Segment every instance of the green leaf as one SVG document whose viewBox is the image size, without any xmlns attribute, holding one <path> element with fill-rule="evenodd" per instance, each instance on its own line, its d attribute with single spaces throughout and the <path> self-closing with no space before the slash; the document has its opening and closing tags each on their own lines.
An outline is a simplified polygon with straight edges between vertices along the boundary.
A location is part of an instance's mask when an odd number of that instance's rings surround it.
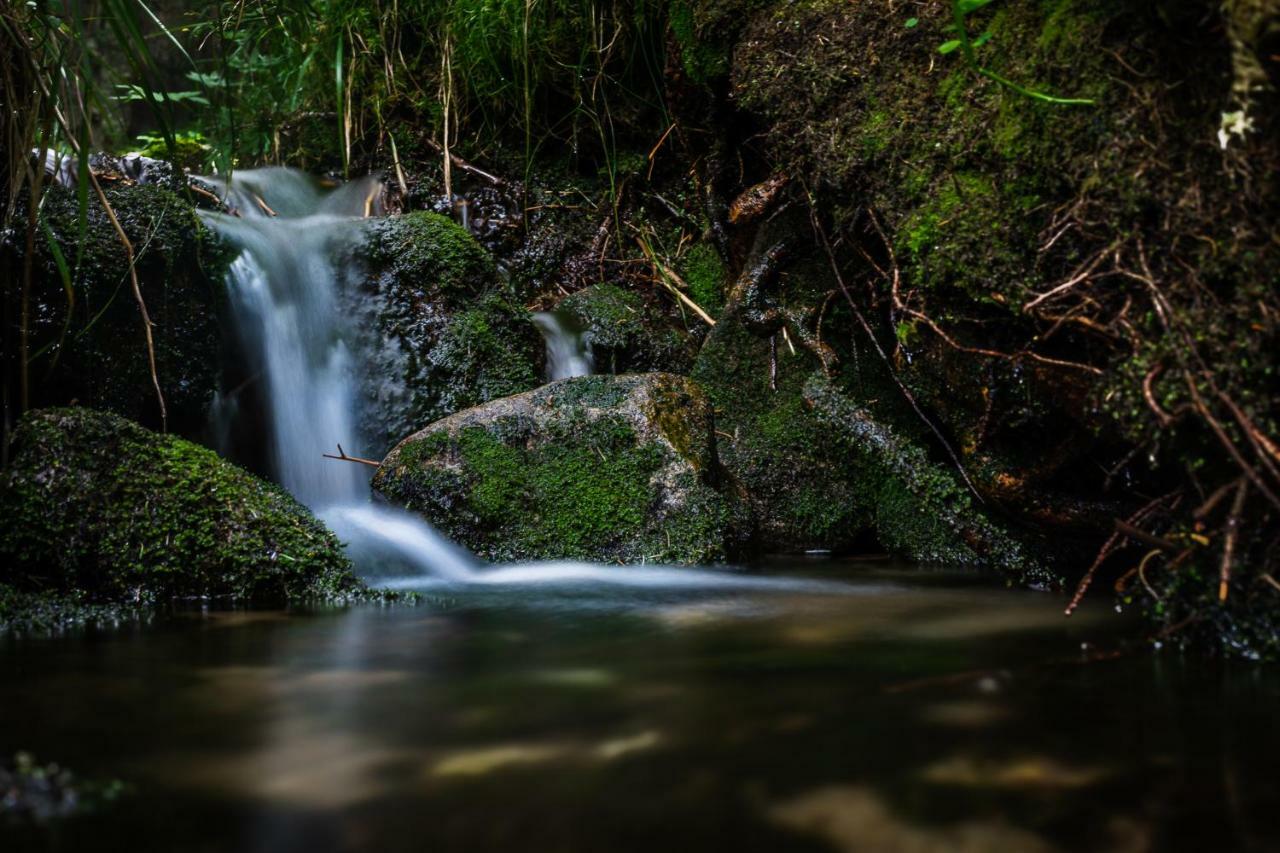
<svg viewBox="0 0 1280 853">
<path fill-rule="evenodd" d="M 984 32 L 971 42 L 974 48 L 980 47 L 989 41 L 992 36 L 992 32 L 989 30 Z"/>
<path fill-rule="evenodd" d="M 958 9 L 961 15 L 967 15 L 993 2 L 993 0 L 956 0 Z"/>
<path fill-rule="evenodd" d="M 954 39 L 943 43 L 938 48 L 938 52 L 945 55 L 955 51 L 962 45 L 962 41 L 958 39 Z"/>
<path fill-rule="evenodd" d="M 913 28 L 919 25 L 919 19 L 915 17 L 911 17 L 905 23 L 906 28 Z"/>
</svg>

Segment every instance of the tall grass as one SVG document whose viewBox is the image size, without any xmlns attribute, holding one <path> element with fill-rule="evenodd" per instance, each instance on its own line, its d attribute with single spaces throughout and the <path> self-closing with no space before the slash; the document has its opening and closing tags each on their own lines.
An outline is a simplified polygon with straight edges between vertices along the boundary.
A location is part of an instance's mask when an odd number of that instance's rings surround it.
<svg viewBox="0 0 1280 853">
<path fill-rule="evenodd" d="M 620 106 L 634 113 L 661 113 L 662 4 L 655 0 L 348 0 L 222 0 L 214 17 L 188 25 L 204 67 L 202 78 L 235 134 L 222 127 L 208 128 L 207 136 L 234 141 L 230 159 L 243 163 L 292 159 L 283 136 L 294 135 L 296 149 L 323 148 L 328 137 L 346 167 L 361 141 L 381 146 L 399 121 L 443 138 L 445 121 L 474 140 L 518 138 L 528 162 L 547 144 L 565 145 L 570 153 L 609 149 L 613 111 Z M 318 123 L 332 130 L 307 138 L 303 128 Z"/>
</svg>

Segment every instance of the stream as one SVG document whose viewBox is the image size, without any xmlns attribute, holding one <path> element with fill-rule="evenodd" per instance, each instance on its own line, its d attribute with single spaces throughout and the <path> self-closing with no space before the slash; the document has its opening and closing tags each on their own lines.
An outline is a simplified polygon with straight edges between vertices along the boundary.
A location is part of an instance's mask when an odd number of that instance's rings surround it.
<svg viewBox="0 0 1280 853">
<path fill-rule="evenodd" d="M 362 606 L 343 611 L 191 613 L 148 628 L 59 639 L 8 640 L 0 649 L 0 748 L 56 757 L 85 777 L 120 777 L 133 791 L 107 809 L 48 826 L 9 826 L 10 850 L 334 851 L 695 849 L 896 851 L 1274 849 L 1280 839 L 1275 762 L 1280 743 L 1273 719 L 1280 679 L 1265 668 L 1223 666 L 1146 652 L 1090 662 L 1081 644 L 1103 649 L 1124 622 L 1097 604 L 1067 620 L 1038 593 L 1008 590 L 963 576 L 881 564 L 809 560 L 762 567 L 770 576 L 802 572 L 843 590 L 604 587 L 589 583 L 430 586 L 419 607 Z"/>
<path fill-rule="evenodd" d="M 1274 670 L 1191 661 L 1141 648 L 1114 654 L 1130 625 L 1096 600 L 1066 621 L 1056 600 L 968 575 L 855 560 L 783 558 L 748 568 L 611 567 L 567 562 L 485 566 L 415 516 L 370 500 L 365 467 L 320 459 L 339 445 L 359 449 L 352 351 L 337 300 L 344 276 L 329 259 L 352 233 L 375 188 L 358 181 L 324 195 L 300 172 L 272 169 L 243 173 L 223 191 L 243 215 L 206 214 L 209 223 L 243 251 L 229 279 L 242 347 L 261 371 L 269 405 L 263 440 L 275 478 L 333 528 L 370 584 L 421 593 L 421 604 L 290 611 L 210 610 L 172 614 L 151 625 L 0 642 L 0 755 L 25 750 L 91 778 L 121 778 L 129 792 L 110 807 L 49 824 L 0 822 L 0 850 L 257 851 L 586 850 L 1103 851 L 1276 849 L 1280 844 L 1277 707 L 1280 677 Z M 549 314 L 534 319 L 547 338 L 548 379 L 590 373 L 590 354 L 578 336 Z"/>
</svg>

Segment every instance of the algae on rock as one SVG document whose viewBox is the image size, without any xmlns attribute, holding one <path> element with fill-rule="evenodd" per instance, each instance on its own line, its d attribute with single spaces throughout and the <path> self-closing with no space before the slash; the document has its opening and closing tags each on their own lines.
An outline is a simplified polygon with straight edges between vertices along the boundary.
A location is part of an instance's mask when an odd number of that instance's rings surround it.
<svg viewBox="0 0 1280 853">
<path fill-rule="evenodd" d="M 376 492 L 416 513 L 482 557 L 497 560 L 563 558 L 618 562 L 706 563 L 721 560 L 738 550 L 742 527 L 719 469 L 710 404 L 697 386 L 683 377 L 659 373 L 570 378 L 458 413 L 432 425 L 402 442 L 383 462 L 373 482 Z"/>
</svg>

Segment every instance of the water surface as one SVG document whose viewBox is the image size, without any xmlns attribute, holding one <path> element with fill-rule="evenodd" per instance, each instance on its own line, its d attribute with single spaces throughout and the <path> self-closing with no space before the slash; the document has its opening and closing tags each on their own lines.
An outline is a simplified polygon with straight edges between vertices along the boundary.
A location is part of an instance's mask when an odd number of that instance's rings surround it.
<svg viewBox="0 0 1280 853">
<path fill-rule="evenodd" d="M 743 850 L 960 851 L 1276 849 L 1279 842 L 1276 712 L 1280 681 L 1274 670 L 1183 660 L 1170 652 L 1091 660 L 1131 626 L 1101 605 L 1063 621 L 1060 600 L 953 575 L 851 563 L 770 566 L 772 573 L 822 576 L 828 586 L 627 587 L 561 582 L 430 587 L 422 606 L 303 613 L 255 612 L 191 614 L 147 629 L 0 644 L 0 753 L 23 749 L 91 776 L 122 778 L 133 786 L 132 795 L 103 812 L 39 827 L 0 825 L 0 849 L 232 851 Z"/>
</svg>

